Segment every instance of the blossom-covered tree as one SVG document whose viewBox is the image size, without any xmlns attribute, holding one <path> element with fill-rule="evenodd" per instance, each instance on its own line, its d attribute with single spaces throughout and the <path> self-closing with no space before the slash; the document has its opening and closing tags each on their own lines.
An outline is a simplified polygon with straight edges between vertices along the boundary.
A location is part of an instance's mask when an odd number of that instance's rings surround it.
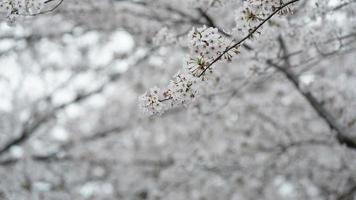
<svg viewBox="0 0 356 200">
<path fill-rule="evenodd" d="M 0 199 L 18 200 L 25 199 L 165 199 L 180 200 L 227 199 L 232 200 L 277 199 L 354 200 L 356 196 L 356 95 L 356 61 L 354 57 L 356 50 L 356 1 L 350 0 L 94 0 L 0 0 L 0 153 Z"/>
</svg>

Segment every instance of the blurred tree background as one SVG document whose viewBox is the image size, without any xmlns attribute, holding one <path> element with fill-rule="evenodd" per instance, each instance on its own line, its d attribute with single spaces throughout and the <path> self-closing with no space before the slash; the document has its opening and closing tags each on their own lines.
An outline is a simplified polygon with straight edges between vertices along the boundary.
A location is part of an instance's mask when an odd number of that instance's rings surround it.
<svg viewBox="0 0 356 200">
<path fill-rule="evenodd" d="M 54 0 L 40 2 L 41 12 L 20 13 L 12 10 L 2 13 L 0 28 L 0 200 L 57 200 L 82 199 L 109 200 L 113 199 L 142 200 L 146 199 L 159 200 L 254 200 L 258 199 L 352 200 L 356 200 L 356 21 L 356 0 L 301 0 L 290 8 L 294 13 L 272 18 L 258 34 L 244 45 L 230 63 L 217 63 L 215 67 L 219 75 L 212 84 L 202 89 L 202 95 L 190 105 L 171 109 L 160 116 L 146 117 L 138 108 L 138 97 L 151 87 L 167 85 L 172 76 L 180 70 L 188 51 L 187 34 L 195 27 L 216 27 L 224 37 L 240 38 L 233 31 L 239 28 L 238 12 L 244 2 L 236 0 Z M 0 0 L 4 3 L 16 0 Z"/>
</svg>

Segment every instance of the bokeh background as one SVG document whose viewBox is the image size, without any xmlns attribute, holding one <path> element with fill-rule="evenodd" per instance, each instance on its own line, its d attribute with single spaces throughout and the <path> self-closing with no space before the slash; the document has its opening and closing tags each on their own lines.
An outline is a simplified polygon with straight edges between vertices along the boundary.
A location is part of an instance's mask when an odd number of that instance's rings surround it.
<svg viewBox="0 0 356 200">
<path fill-rule="evenodd" d="M 32 17 L 21 17 L 10 27 L 4 18 L 0 25 L 0 200 L 79 200 L 83 199 L 104 200 L 118 199 L 137 200 L 151 199 L 174 200 L 240 200 L 271 199 L 352 200 L 356 199 L 356 150 L 335 138 L 336 133 L 316 111 L 303 95 L 303 91 L 310 91 L 343 128 L 350 138 L 356 138 L 356 44 L 355 1 L 302 1 L 296 6 L 294 14 L 286 17 L 276 18 L 229 64 L 216 64 L 220 78 L 216 83 L 204 89 L 203 95 L 192 105 L 173 109 L 160 116 L 146 117 L 138 109 L 138 97 L 153 86 L 164 87 L 181 67 L 188 52 L 186 35 L 193 27 L 216 26 L 228 32 L 236 28 L 235 16 L 243 1 L 154 0 L 138 1 L 108 0 L 66 0 L 53 12 Z M 282 64 L 283 58 L 278 41 L 279 36 L 285 39 L 294 71 L 301 88 L 296 88 L 284 74 L 265 63 L 269 58 Z"/>
</svg>

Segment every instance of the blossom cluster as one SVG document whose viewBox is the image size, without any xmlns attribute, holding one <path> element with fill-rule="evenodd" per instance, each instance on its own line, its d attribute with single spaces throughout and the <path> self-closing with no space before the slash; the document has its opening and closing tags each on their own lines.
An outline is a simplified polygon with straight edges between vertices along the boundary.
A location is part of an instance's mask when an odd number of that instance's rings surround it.
<svg viewBox="0 0 356 200">
<path fill-rule="evenodd" d="M 243 5 L 240 10 L 236 13 L 236 23 L 238 26 L 236 30 L 238 34 L 246 35 L 250 33 L 263 21 L 272 13 L 282 6 L 284 4 L 283 0 L 246 0 L 248 1 L 244 1 Z M 283 15 L 287 14 L 291 12 L 291 10 L 289 7 L 285 7 L 285 8 L 280 10 L 277 14 Z"/>
<path fill-rule="evenodd" d="M 225 52 L 230 42 L 227 38 L 223 37 L 216 28 L 208 28 L 204 26 L 204 27 L 192 30 L 188 36 L 189 42 L 190 55 L 180 72 L 176 74 L 165 89 L 153 88 L 140 97 L 140 106 L 144 112 L 149 115 L 157 114 L 161 114 L 168 109 L 182 105 L 188 105 L 195 100 L 195 99 L 199 94 L 199 89 L 204 82 L 208 81 L 212 73 L 213 75 L 213 70 L 209 65 L 219 56 L 224 54 L 219 61 L 229 61 L 233 58 L 231 52 Z M 238 53 L 238 48 L 235 48 L 230 51 Z"/>
<path fill-rule="evenodd" d="M 201 76 L 202 74 L 209 66 L 218 56 L 223 55 L 222 60 L 227 61 L 231 61 L 233 56 L 232 53 L 238 53 L 238 46 L 230 51 L 226 51 L 226 50 L 231 42 L 225 37 L 220 34 L 218 29 L 214 28 L 208 28 L 204 26 L 204 27 L 192 30 L 189 35 L 190 45 L 190 59 L 188 62 L 188 68 L 194 76 Z M 209 68 L 211 73 L 212 68 Z"/>
<path fill-rule="evenodd" d="M 148 115 L 163 114 L 167 110 L 171 108 L 177 107 L 179 105 L 189 105 L 195 98 L 198 93 L 198 89 L 197 85 L 201 84 L 201 79 L 193 76 L 185 70 L 177 73 L 170 82 L 166 89 L 161 89 L 156 87 L 152 88 L 144 94 L 139 98 L 140 102 L 140 106 L 143 112 Z"/>
<path fill-rule="evenodd" d="M 45 0 L 0 0 L 0 12 L 5 13 L 7 18 L 9 22 L 13 22 L 16 18 L 17 16 L 26 15 L 32 15 L 37 14 L 43 9 L 45 2 Z"/>
</svg>

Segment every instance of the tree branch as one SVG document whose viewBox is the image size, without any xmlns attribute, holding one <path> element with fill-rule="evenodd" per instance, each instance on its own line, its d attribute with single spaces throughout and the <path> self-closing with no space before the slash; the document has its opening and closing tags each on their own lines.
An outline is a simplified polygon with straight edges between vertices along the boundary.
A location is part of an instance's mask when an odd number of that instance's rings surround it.
<svg viewBox="0 0 356 200">
<path fill-rule="evenodd" d="M 350 190 L 343 194 L 338 197 L 337 200 L 353 200 L 356 194 L 356 186 L 354 186 L 350 188 Z"/>
<path fill-rule="evenodd" d="M 45 124 L 53 118 L 60 111 L 65 109 L 71 105 L 85 101 L 91 97 L 104 91 L 109 84 L 113 83 L 118 80 L 121 76 L 121 74 L 110 74 L 107 81 L 97 88 L 91 91 L 84 94 L 77 94 L 75 98 L 68 102 L 62 104 L 55 107 L 43 114 L 38 118 L 32 121 L 30 119 L 24 124 L 19 136 L 9 141 L 2 147 L 0 147 L 0 156 L 4 154 L 10 150 L 13 146 L 22 144 L 26 142 L 34 132 L 38 130 L 41 126 Z M 138 65 L 150 57 L 150 53 L 157 50 L 157 48 L 153 46 L 147 54 L 139 58 L 133 65 Z"/>
<path fill-rule="evenodd" d="M 325 109 L 322 105 L 312 93 L 308 91 L 303 90 L 300 85 L 298 78 L 290 69 L 292 65 L 291 64 L 288 56 L 288 51 L 286 47 L 285 43 L 282 37 L 278 38 L 283 53 L 285 68 L 275 63 L 270 60 L 267 60 L 267 64 L 275 68 L 283 74 L 284 74 L 289 81 L 293 84 L 300 94 L 302 94 L 309 103 L 318 114 L 329 126 L 332 129 L 336 132 L 336 138 L 340 144 L 346 145 L 348 147 L 356 150 L 356 141 L 349 137 L 344 129 L 333 116 L 329 111 Z"/>
</svg>

